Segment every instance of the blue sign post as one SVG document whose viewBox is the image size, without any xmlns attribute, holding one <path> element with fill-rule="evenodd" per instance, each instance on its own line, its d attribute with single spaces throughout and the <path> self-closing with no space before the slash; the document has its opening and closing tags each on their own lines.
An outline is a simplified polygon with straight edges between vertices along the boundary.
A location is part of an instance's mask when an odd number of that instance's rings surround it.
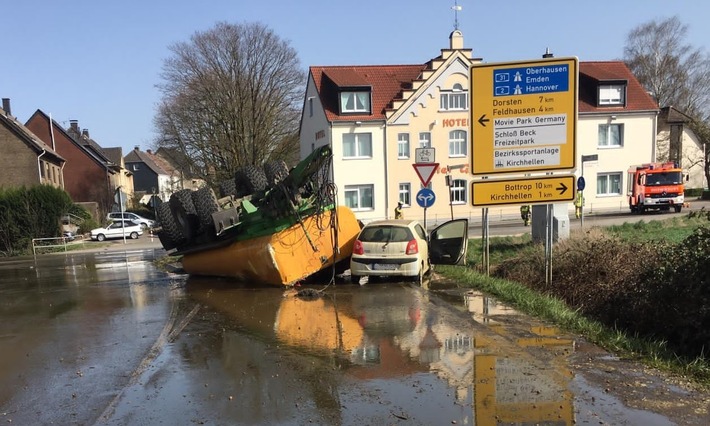
<svg viewBox="0 0 710 426">
<path fill-rule="evenodd" d="M 424 227 L 426 231 L 427 225 L 426 216 L 427 208 L 433 205 L 436 199 L 435 193 L 431 189 L 427 188 L 422 188 L 417 194 L 415 198 L 419 206 L 424 208 Z"/>
</svg>

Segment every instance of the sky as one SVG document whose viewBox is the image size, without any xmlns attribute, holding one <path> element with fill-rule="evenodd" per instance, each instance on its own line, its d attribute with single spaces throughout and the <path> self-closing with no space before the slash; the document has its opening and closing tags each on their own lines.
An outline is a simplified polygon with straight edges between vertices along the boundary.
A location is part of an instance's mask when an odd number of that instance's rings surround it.
<svg viewBox="0 0 710 426">
<path fill-rule="evenodd" d="M 686 42 L 707 52 L 710 41 L 710 3 L 706 0 L 571 0 L 505 1 L 457 0 L 461 10 L 454 13 L 454 0 L 204 0 L 200 1 L 154 0 L 89 1 L 85 0 L 0 0 L 0 32 L 3 40 L 0 58 L 0 98 L 10 98 L 12 114 L 23 123 L 39 108 L 67 129 L 72 119 L 103 147 L 122 147 L 125 154 L 136 146 L 143 150 L 155 148 L 154 113 L 162 96 L 157 89 L 163 64 L 170 55 L 169 45 L 188 41 L 195 33 L 210 30 L 218 22 L 264 24 L 296 50 L 303 70 L 314 65 L 377 65 L 422 64 L 439 55 L 442 48 L 447 48 L 457 17 L 465 47 L 473 49 L 473 55 L 488 63 L 508 62 L 539 59 L 547 48 L 557 57 L 577 57 L 582 61 L 622 59 L 627 34 L 640 24 L 676 16 L 689 27 Z"/>
</svg>

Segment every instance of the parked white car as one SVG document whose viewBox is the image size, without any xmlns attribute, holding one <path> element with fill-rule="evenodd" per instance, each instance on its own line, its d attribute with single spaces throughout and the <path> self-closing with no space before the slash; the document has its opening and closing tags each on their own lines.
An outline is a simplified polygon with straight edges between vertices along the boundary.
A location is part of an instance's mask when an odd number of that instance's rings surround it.
<svg viewBox="0 0 710 426">
<path fill-rule="evenodd" d="M 138 215 L 134 213 L 128 212 L 112 212 L 107 214 L 107 220 L 112 221 L 125 220 L 129 220 L 137 223 L 141 225 L 143 229 L 154 228 L 155 221 Z"/>
<path fill-rule="evenodd" d="M 113 238 L 127 238 L 136 239 L 143 234 L 143 226 L 139 223 L 131 221 L 124 221 L 118 220 L 103 228 L 98 228 L 91 230 L 91 240 L 102 241 Z"/>
</svg>

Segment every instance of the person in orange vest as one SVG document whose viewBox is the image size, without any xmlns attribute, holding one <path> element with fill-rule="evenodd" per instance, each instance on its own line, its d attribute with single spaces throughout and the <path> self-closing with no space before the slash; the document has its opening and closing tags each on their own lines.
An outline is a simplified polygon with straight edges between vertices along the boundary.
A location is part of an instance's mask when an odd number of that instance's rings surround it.
<svg viewBox="0 0 710 426">
<path fill-rule="evenodd" d="M 394 218 L 397 219 L 403 219 L 403 214 L 402 210 L 403 204 L 400 200 L 400 202 L 398 202 L 397 206 L 394 211 Z"/>
</svg>

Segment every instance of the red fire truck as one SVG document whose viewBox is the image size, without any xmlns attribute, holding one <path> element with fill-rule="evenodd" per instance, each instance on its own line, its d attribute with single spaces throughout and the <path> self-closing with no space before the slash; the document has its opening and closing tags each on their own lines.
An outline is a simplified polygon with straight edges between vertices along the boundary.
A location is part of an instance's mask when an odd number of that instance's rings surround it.
<svg viewBox="0 0 710 426">
<path fill-rule="evenodd" d="M 628 194 L 629 206 L 632 213 L 643 213 L 647 210 L 668 210 L 672 207 L 676 212 L 680 212 L 684 203 L 684 182 L 689 176 L 683 174 L 682 169 L 672 162 L 665 163 L 648 163 L 630 167 L 628 171 Z"/>
</svg>

